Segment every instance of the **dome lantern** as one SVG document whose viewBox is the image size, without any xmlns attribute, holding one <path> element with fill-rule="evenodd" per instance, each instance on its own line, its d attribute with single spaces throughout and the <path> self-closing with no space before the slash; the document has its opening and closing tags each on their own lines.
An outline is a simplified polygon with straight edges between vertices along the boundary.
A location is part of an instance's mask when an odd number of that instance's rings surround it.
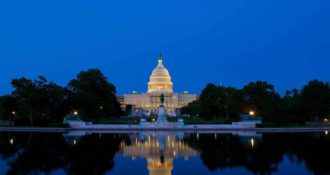
<svg viewBox="0 0 330 175">
<path fill-rule="evenodd" d="M 165 67 L 163 65 L 163 61 L 162 54 L 160 54 L 158 58 L 158 66 L 156 67 Z"/>
</svg>

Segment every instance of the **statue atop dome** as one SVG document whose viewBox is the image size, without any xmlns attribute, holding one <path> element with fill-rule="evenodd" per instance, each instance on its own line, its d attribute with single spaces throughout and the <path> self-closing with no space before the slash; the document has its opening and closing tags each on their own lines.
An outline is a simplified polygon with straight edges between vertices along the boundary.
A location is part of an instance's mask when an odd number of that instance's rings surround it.
<svg viewBox="0 0 330 175">
<path fill-rule="evenodd" d="M 158 59 L 158 63 L 157 67 L 164 67 L 163 64 L 163 60 L 162 55 L 160 52 Z"/>
</svg>

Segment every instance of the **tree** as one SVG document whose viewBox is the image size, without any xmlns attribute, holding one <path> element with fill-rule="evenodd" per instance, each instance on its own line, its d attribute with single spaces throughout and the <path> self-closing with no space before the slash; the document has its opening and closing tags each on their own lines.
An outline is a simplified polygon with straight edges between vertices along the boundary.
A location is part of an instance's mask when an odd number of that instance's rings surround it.
<svg viewBox="0 0 330 175">
<path fill-rule="evenodd" d="M 35 114 L 36 108 L 40 105 L 39 103 L 40 101 L 36 99 L 38 95 L 36 87 L 33 82 L 34 81 L 24 78 L 19 78 L 21 79 L 16 79 L 12 80 L 12 85 L 15 89 L 12 93 L 13 96 L 17 98 L 22 109 L 26 109 L 22 111 L 26 112 L 22 115 L 25 116 L 27 114 L 30 121 L 31 126 L 33 126 L 34 112 Z M 40 79 L 43 79 L 41 76 Z"/>
<path fill-rule="evenodd" d="M 283 115 L 282 116 L 278 116 L 278 121 L 283 123 L 286 124 L 304 124 L 304 118 L 302 117 L 302 113 L 300 105 L 300 94 L 298 89 L 287 90 L 282 100 L 282 104 L 281 107 L 283 111 Z"/>
<path fill-rule="evenodd" d="M 67 89 L 57 85 L 54 83 L 50 82 L 50 83 L 45 84 L 43 88 L 44 88 L 46 95 L 47 100 L 46 98 L 47 107 L 45 112 L 48 119 L 54 122 L 62 122 L 64 117 L 70 110 L 70 108 L 68 100 L 68 96 L 69 92 Z"/>
<path fill-rule="evenodd" d="M 12 84 L 15 89 L 12 93 L 13 97 L 17 99 L 21 111 L 23 116 L 27 116 L 30 121 L 31 126 L 35 125 L 34 124 L 34 120 L 36 119 L 39 121 L 45 121 L 49 124 L 49 121 L 55 121 L 59 122 L 63 120 L 65 114 L 68 110 L 65 104 L 67 97 L 67 90 L 59 86 L 52 82 L 48 82 L 43 76 L 39 76 L 38 79 L 33 81 L 25 78 L 16 79 L 12 80 Z"/>
<path fill-rule="evenodd" d="M 285 104 L 285 109 L 289 116 L 290 115 L 295 115 L 299 113 L 299 108 L 298 110 L 300 94 L 298 89 L 287 90 L 283 98 L 284 106 Z"/>
<path fill-rule="evenodd" d="M 245 86 L 244 86 L 242 90 L 244 103 L 245 107 L 245 112 L 250 112 L 247 110 L 252 110 L 258 115 L 263 116 L 263 120 L 265 121 L 269 121 L 274 119 L 274 117 L 281 115 L 281 108 L 280 110 L 281 102 L 281 98 L 279 94 L 275 92 L 274 87 L 273 85 L 269 84 L 265 81 L 255 81 L 257 82 L 252 82 Z"/>
<path fill-rule="evenodd" d="M 219 101 L 219 97 L 218 90 L 217 86 L 213 84 L 208 84 L 202 91 L 202 92 L 199 99 L 200 101 L 201 108 L 200 109 L 200 115 L 205 118 L 209 120 L 213 119 L 219 112 L 221 107 L 218 105 Z"/>
<path fill-rule="evenodd" d="M 1 115 L 3 119 L 9 119 L 9 123 L 11 127 L 12 126 L 12 122 L 14 121 L 15 114 L 16 116 L 18 112 L 18 104 L 17 99 L 12 96 L 8 95 L 7 95 L 0 97 L 0 117 Z"/>
<path fill-rule="evenodd" d="M 133 107 L 133 105 L 126 105 L 125 108 L 125 113 L 126 115 L 130 115 L 132 111 Z"/>
<path fill-rule="evenodd" d="M 322 82 L 317 80 L 313 80 L 303 87 L 301 92 L 299 102 L 300 100 L 300 108 L 302 112 L 304 117 L 308 120 L 310 120 L 316 118 L 322 119 L 330 116 L 330 88 L 329 83 Z"/>
<path fill-rule="evenodd" d="M 120 104 L 116 101 L 116 89 L 114 85 L 108 82 L 107 78 L 103 75 L 101 71 L 97 69 L 90 69 L 87 71 L 83 71 L 78 74 L 76 79 L 69 81 L 68 88 L 71 92 L 70 99 L 74 105 L 73 104 L 72 108 L 78 110 L 83 117 L 91 119 L 95 121 L 98 121 L 100 117 L 106 117 L 110 116 L 119 115 L 121 112 Z"/>
<path fill-rule="evenodd" d="M 200 108 L 201 108 L 200 102 L 201 101 L 198 100 L 194 101 L 188 104 L 189 105 L 182 108 L 181 109 L 181 113 L 184 114 L 189 114 L 194 116 L 198 116 L 199 115 L 201 110 Z"/>
<path fill-rule="evenodd" d="M 222 116 L 226 118 L 226 120 L 233 119 L 238 119 L 241 109 L 241 103 L 242 103 L 240 90 L 230 87 L 217 86 L 213 84 L 208 84 L 203 90 L 200 96 L 199 100 L 191 103 L 186 107 L 182 109 L 182 113 L 186 113 L 194 115 L 199 115 L 204 118 L 208 120 L 212 120 L 216 117 Z"/>
<path fill-rule="evenodd" d="M 236 89 L 231 87 L 227 87 L 219 86 L 218 89 L 218 101 L 217 101 L 219 108 L 220 106 L 220 111 L 219 115 L 224 116 L 225 116 L 226 120 L 229 120 L 229 118 L 234 119 L 240 118 L 239 117 L 241 111 L 242 99 L 241 93 L 240 91 Z"/>
</svg>

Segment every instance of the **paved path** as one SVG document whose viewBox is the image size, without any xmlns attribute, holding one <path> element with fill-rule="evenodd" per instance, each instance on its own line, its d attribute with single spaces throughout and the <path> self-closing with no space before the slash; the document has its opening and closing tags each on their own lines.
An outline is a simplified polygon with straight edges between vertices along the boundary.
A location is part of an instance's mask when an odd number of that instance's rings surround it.
<svg viewBox="0 0 330 175">
<path fill-rule="evenodd" d="M 223 128 L 201 129 L 158 129 L 156 128 L 152 129 L 142 128 L 138 129 L 134 128 L 130 129 L 124 129 L 118 130 L 118 128 L 110 129 L 82 129 L 60 128 L 55 128 L 35 127 L 0 127 L 0 131 L 24 132 L 58 132 L 79 131 L 104 132 L 119 132 L 123 133 L 128 132 L 151 131 L 168 131 L 201 132 L 209 132 L 224 133 L 241 131 L 242 132 L 247 131 L 247 132 L 251 131 L 258 132 L 314 132 L 329 131 L 330 133 L 330 127 L 315 127 L 293 128 L 253 128 L 235 129 Z"/>
</svg>

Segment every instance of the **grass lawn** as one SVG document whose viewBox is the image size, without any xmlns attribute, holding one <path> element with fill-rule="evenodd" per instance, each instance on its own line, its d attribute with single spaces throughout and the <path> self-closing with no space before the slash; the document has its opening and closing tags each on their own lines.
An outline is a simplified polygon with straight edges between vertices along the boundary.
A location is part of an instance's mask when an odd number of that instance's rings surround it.
<svg viewBox="0 0 330 175">
<path fill-rule="evenodd" d="M 216 118 L 212 120 L 209 121 L 199 117 L 188 117 L 190 118 L 186 117 L 188 118 L 184 118 L 184 123 L 188 125 L 191 124 L 224 124 L 226 123 L 224 118 Z"/>
<path fill-rule="evenodd" d="M 178 119 L 180 118 L 176 117 L 167 117 L 167 121 L 170 122 L 178 122 Z"/>
<path fill-rule="evenodd" d="M 330 127 L 330 125 L 328 124 L 320 123 L 322 124 L 313 124 L 310 122 L 308 122 L 304 124 L 287 123 L 279 124 L 274 123 L 270 122 L 266 122 L 266 123 L 259 124 L 258 123 L 257 128 L 311 128 L 326 127 Z"/>
<path fill-rule="evenodd" d="M 189 125 L 189 124 L 193 125 L 194 124 L 222 124 L 226 123 L 224 118 L 216 118 L 210 121 L 208 121 L 202 118 L 198 117 L 184 117 L 183 119 L 185 124 Z M 166 119 L 170 122 L 176 122 L 178 121 L 178 117 L 169 117 Z"/>
<path fill-rule="evenodd" d="M 140 118 L 130 117 L 110 117 L 108 118 L 101 118 L 98 123 L 99 124 L 140 124 Z"/>
</svg>

